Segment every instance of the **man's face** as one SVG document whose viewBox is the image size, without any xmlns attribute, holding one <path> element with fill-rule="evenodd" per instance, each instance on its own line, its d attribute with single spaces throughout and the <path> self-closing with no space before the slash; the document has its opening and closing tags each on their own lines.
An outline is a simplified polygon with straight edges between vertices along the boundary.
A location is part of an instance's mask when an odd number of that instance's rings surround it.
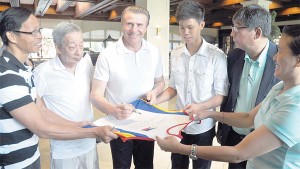
<svg viewBox="0 0 300 169">
<path fill-rule="evenodd" d="M 238 21 L 234 21 L 233 24 L 232 30 L 230 35 L 235 43 L 236 47 L 246 51 L 248 51 L 249 48 L 255 44 L 254 38 L 253 38 L 255 35 L 255 31 L 248 28 L 242 22 Z"/>
<path fill-rule="evenodd" d="M 199 41 L 201 37 L 201 30 L 204 28 L 205 22 L 200 22 L 200 24 L 198 23 L 196 19 L 191 18 L 191 19 L 180 20 L 179 23 L 179 31 L 181 36 L 185 41 L 188 44 L 192 44 L 198 42 L 200 42 Z"/>
<path fill-rule="evenodd" d="M 63 42 L 61 46 L 57 46 L 57 52 L 60 56 L 60 59 L 64 66 L 68 68 L 75 66 L 81 59 L 83 56 L 83 36 L 81 32 L 73 32 L 66 34 L 63 40 Z"/>
<path fill-rule="evenodd" d="M 28 19 L 23 23 L 19 31 L 26 32 L 33 32 L 32 34 L 20 33 L 11 31 L 16 35 L 15 38 L 16 38 L 15 41 L 14 41 L 10 43 L 15 43 L 16 46 L 26 55 L 27 55 L 30 53 L 37 53 L 40 49 L 42 46 L 42 36 L 39 30 L 40 30 L 40 26 L 38 21 L 36 17 L 34 15 L 30 15 Z"/>
<path fill-rule="evenodd" d="M 125 47 L 128 44 L 134 46 L 132 45 L 137 45 L 141 44 L 142 38 L 144 37 L 147 30 L 148 23 L 148 19 L 146 15 L 144 14 L 137 14 L 129 12 L 126 12 L 123 17 L 122 20 L 122 28 L 124 39 L 123 39 Z"/>
</svg>

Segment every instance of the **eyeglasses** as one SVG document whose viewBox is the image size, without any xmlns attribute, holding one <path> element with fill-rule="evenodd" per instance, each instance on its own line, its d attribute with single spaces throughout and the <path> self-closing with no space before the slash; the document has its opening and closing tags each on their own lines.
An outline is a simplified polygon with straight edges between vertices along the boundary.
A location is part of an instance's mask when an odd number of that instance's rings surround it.
<svg viewBox="0 0 300 169">
<path fill-rule="evenodd" d="M 27 34 L 35 36 L 42 33 L 42 29 L 44 28 L 40 28 L 31 32 L 27 32 L 14 30 L 13 32 L 14 32 L 20 33 Z"/>
<path fill-rule="evenodd" d="M 232 31 L 236 32 L 237 33 L 238 33 L 240 29 L 249 28 L 244 26 L 243 27 L 231 26 Z"/>
</svg>

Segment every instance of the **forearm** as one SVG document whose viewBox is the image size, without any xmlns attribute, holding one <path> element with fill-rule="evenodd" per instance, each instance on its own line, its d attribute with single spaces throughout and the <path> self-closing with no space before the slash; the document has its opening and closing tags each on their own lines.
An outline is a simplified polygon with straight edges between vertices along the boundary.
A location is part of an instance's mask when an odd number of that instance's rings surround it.
<svg viewBox="0 0 300 169">
<path fill-rule="evenodd" d="M 170 87 L 169 87 L 163 91 L 158 97 L 156 100 L 156 104 L 159 104 L 167 101 L 171 99 L 177 95 L 177 91 L 174 89 Z"/>
<path fill-rule="evenodd" d="M 213 109 L 221 105 L 223 101 L 224 97 L 225 96 L 219 95 L 217 95 L 208 100 L 204 102 L 200 103 L 197 104 L 200 104 L 202 110 L 208 110 Z"/>
<path fill-rule="evenodd" d="M 71 126 L 77 126 L 81 127 L 80 124 L 80 122 L 75 122 L 68 120 L 65 119 L 58 115 L 54 112 L 45 107 L 44 108 L 40 108 L 40 110 L 45 119 L 50 123 L 55 124 L 63 124 Z"/>
<path fill-rule="evenodd" d="M 155 79 L 155 83 L 153 89 L 153 90 L 156 94 L 157 96 L 161 94 L 163 92 L 165 85 L 165 83 L 163 77 Z"/>
<path fill-rule="evenodd" d="M 58 115 L 54 112 L 47 108 L 43 100 L 43 99 L 38 96 L 37 99 L 36 104 L 44 118 L 46 120 L 50 123 L 57 124 L 63 124 L 68 125 L 79 126 L 79 123 L 70 121 L 65 119 Z"/>
<path fill-rule="evenodd" d="M 240 154 L 236 147 L 232 146 L 197 146 L 196 149 L 196 156 L 203 159 L 217 161 L 221 161 L 235 163 L 240 162 L 246 160 L 241 153 Z M 181 145 L 177 151 L 179 151 L 177 153 L 188 155 L 191 153 L 191 145 L 185 145 L 181 144 Z"/>
<path fill-rule="evenodd" d="M 100 97 L 95 96 L 91 95 L 91 98 L 90 98 L 93 105 L 99 110 L 104 113 L 109 115 L 113 115 L 115 112 L 115 105 L 114 105 L 108 101 L 107 100 L 107 99 L 102 96 Z"/>
<path fill-rule="evenodd" d="M 33 132 L 36 133 L 39 137 L 49 139 L 68 140 L 78 139 L 85 138 L 96 138 L 97 136 L 95 130 L 95 128 L 82 128 L 77 126 L 63 125 L 59 124 L 47 123 L 49 125 L 46 127 L 37 127 L 37 131 Z"/>
<path fill-rule="evenodd" d="M 42 138 L 64 139 L 70 139 L 89 138 L 87 137 L 95 138 L 96 136 L 96 129 L 94 128 L 89 128 L 89 129 L 78 127 L 80 126 L 69 125 L 62 123 L 60 124 L 57 122 L 54 123 L 50 122 L 49 117 L 44 116 L 41 112 L 39 108 L 33 103 L 31 103 L 26 105 L 12 111 L 11 114 L 14 118 L 22 124 L 32 132 Z M 26 116 L 23 115 L 26 114 Z"/>
<path fill-rule="evenodd" d="M 209 113 L 209 117 L 212 118 L 217 121 L 222 122 L 220 123 L 225 123 L 232 126 L 242 128 L 249 128 L 253 127 L 253 120 L 249 113 L 236 113 L 212 112 L 207 112 Z"/>
</svg>

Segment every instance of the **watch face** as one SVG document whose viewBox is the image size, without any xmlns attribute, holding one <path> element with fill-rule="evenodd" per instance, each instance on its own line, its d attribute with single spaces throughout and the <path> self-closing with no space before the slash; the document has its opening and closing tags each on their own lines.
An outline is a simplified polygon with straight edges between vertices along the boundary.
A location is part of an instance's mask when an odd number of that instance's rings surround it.
<svg viewBox="0 0 300 169">
<path fill-rule="evenodd" d="M 193 155 L 189 155 L 189 157 L 193 160 L 197 160 L 197 156 Z"/>
</svg>

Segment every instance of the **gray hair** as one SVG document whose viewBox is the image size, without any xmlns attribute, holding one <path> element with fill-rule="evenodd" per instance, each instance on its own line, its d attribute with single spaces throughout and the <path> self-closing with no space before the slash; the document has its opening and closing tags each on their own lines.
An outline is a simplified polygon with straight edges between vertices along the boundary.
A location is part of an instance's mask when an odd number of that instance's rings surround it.
<svg viewBox="0 0 300 169">
<path fill-rule="evenodd" d="M 82 32 L 81 28 L 78 26 L 72 23 L 62 22 L 58 24 L 54 29 L 52 33 L 53 39 L 55 45 L 60 46 L 63 44 L 63 40 L 66 34 L 73 32 Z"/>
<path fill-rule="evenodd" d="M 147 25 L 149 25 L 150 17 L 149 11 L 148 10 L 141 7 L 135 6 L 130 6 L 126 7 L 122 12 L 121 19 L 122 22 L 124 16 L 126 12 L 130 12 L 136 14 L 143 14 L 147 16 Z"/>
<path fill-rule="evenodd" d="M 262 34 L 264 37 L 268 37 L 270 35 L 271 31 L 271 15 L 267 10 L 262 7 L 261 6 L 252 4 L 244 7 L 238 10 L 234 15 L 232 19 L 233 23 L 235 21 L 239 21 L 243 23 L 246 27 L 251 28 L 249 29 L 261 28 L 262 32 Z"/>
<path fill-rule="evenodd" d="M 181 2 L 180 2 L 177 8 L 176 13 L 176 17 L 177 21 L 188 19 L 192 19 L 190 18 L 197 20 L 197 21 L 200 25 L 200 22 L 204 21 L 205 9 L 203 5 L 198 2 L 191 0 L 185 0 Z"/>
</svg>

